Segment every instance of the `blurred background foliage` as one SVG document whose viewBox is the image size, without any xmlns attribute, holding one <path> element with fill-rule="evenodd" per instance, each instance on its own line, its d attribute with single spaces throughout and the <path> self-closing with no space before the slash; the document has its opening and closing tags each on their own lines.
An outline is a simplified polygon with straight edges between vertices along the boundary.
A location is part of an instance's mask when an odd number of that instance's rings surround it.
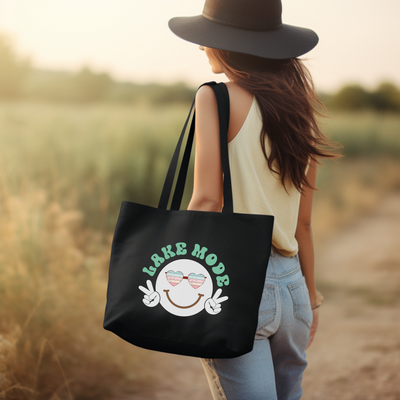
<svg viewBox="0 0 400 400">
<path fill-rule="evenodd" d="M 195 89 L 189 87 L 184 83 L 178 83 L 171 85 L 164 85 L 153 83 L 141 85 L 129 82 L 116 82 L 106 73 L 98 73 L 85 66 L 75 73 L 60 71 L 42 70 L 33 68 L 28 59 L 18 57 L 9 38 L 3 34 L 0 38 L 0 99 L 45 101 L 58 102 L 79 102 L 83 103 L 102 102 L 128 103 L 132 104 L 145 102 L 157 105 L 176 103 L 187 103 L 193 100 Z"/>
<path fill-rule="evenodd" d="M 328 108 L 333 110 L 348 111 L 352 112 L 370 110 L 380 112 L 389 112 L 400 113 L 400 90 L 393 84 L 389 82 L 382 82 L 375 90 L 369 91 L 358 85 L 347 85 L 340 89 L 337 93 L 330 95 L 325 94 L 321 96 L 325 104 Z"/>
<path fill-rule="evenodd" d="M 130 82 L 116 82 L 106 73 L 93 72 L 87 65 L 75 73 L 70 73 L 63 71 L 42 70 L 33 68 L 28 59 L 18 57 L 9 38 L 3 34 L 0 38 L 0 99 L 18 99 L 60 102 L 110 102 L 135 104 L 146 102 L 150 104 L 159 105 L 175 103 L 188 103 L 192 101 L 195 91 L 182 82 L 171 85 L 164 85 L 153 83 L 140 85 Z M 400 113 L 400 89 L 390 82 L 382 82 L 375 90 L 369 91 L 359 85 L 347 85 L 334 94 L 321 93 L 320 96 L 324 103 L 330 110 L 349 111 L 360 111 L 371 110 L 381 112 L 389 112 Z"/>
<path fill-rule="evenodd" d="M 168 165 L 195 90 L 182 83 L 172 85 L 123 83 L 114 81 L 107 73 L 96 73 L 86 66 L 76 73 L 36 70 L 28 60 L 17 56 L 11 41 L 3 35 L 0 39 L 0 385 L 0 398 L 37 400 L 60 399 L 118 399 L 118 388 L 130 386 L 137 389 L 149 379 L 145 354 L 102 329 L 111 241 L 121 202 L 127 200 L 156 206 Z M 320 120 L 325 135 L 344 145 L 344 158 L 339 161 L 322 160 L 318 174 L 313 215 L 314 237 L 322 236 L 373 208 L 387 192 L 400 189 L 400 98 L 398 88 L 389 83 L 383 83 L 372 92 L 357 86 L 346 86 L 334 94 L 320 94 L 328 110 L 328 118 Z M 188 204 L 192 184 L 190 171 L 183 208 Z"/>
</svg>

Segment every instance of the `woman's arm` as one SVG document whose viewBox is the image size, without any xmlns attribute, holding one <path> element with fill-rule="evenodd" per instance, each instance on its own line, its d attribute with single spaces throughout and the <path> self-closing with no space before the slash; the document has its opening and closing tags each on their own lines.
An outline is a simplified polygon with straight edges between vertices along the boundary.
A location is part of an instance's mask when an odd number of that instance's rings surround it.
<svg viewBox="0 0 400 400">
<path fill-rule="evenodd" d="M 299 257 L 302 270 L 305 277 L 310 297 L 312 307 L 316 302 L 317 297 L 314 274 L 314 254 L 313 239 L 311 222 L 313 195 L 315 191 L 307 187 L 303 186 L 303 194 L 301 195 L 299 213 L 297 227 L 295 235 L 299 246 Z M 315 161 L 311 160 L 309 169 L 307 173 L 307 180 L 311 186 L 315 187 L 317 171 L 317 166 Z"/>
<path fill-rule="evenodd" d="M 301 197 L 298 222 L 295 236 L 298 242 L 299 248 L 299 258 L 302 270 L 305 277 L 309 293 L 312 308 L 317 303 L 317 295 L 314 274 L 314 253 L 312 229 L 311 225 L 312 205 L 314 190 L 304 186 L 304 191 Z M 306 349 L 310 346 L 314 339 L 319 323 L 319 308 L 315 308 L 313 311 L 313 321 L 310 331 L 309 340 Z M 311 160 L 310 166 L 307 175 L 307 179 L 310 185 L 315 187 L 317 171 L 317 166 L 315 161 Z"/>
<path fill-rule="evenodd" d="M 196 137 L 196 148 L 194 172 L 194 185 L 192 197 L 188 207 L 189 210 L 220 212 L 222 208 L 223 200 L 223 177 L 220 153 L 220 135 L 217 103 L 213 89 L 206 85 L 200 88 L 197 93 L 195 102 L 196 108 L 195 133 Z"/>
</svg>

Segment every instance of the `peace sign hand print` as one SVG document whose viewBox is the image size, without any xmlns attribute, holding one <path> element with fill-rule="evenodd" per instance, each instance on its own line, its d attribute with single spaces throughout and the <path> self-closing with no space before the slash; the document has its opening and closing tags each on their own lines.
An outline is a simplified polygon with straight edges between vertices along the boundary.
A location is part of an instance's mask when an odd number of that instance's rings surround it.
<svg viewBox="0 0 400 400">
<path fill-rule="evenodd" d="M 147 288 L 143 287 L 144 286 L 139 286 L 139 289 L 144 293 L 145 293 L 143 300 L 143 302 L 146 306 L 150 307 L 154 307 L 158 305 L 160 301 L 160 296 L 158 292 L 154 291 L 154 289 L 151 281 L 147 279 L 146 284 L 147 282 Z"/>
<path fill-rule="evenodd" d="M 205 309 L 209 314 L 214 315 L 218 314 L 221 310 L 221 303 L 227 300 L 228 300 L 228 296 L 226 296 L 219 298 L 222 292 L 222 289 L 218 289 L 215 293 L 213 297 L 208 299 L 205 303 Z"/>
</svg>

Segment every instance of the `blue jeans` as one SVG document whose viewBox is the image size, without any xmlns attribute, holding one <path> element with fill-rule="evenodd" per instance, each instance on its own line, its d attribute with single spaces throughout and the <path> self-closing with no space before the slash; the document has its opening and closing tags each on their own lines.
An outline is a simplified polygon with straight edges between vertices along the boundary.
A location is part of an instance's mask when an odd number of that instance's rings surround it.
<svg viewBox="0 0 400 400">
<path fill-rule="evenodd" d="M 296 400 L 301 398 L 302 394 L 301 384 L 304 371 L 307 365 L 305 349 L 307 345 L 311 326 L 313 318 L 308 291 L 300 264 L 298 254 L 292 257 L 285 257 L 272 247 L 262 299 L 260 303 L 258 325 L 253 350 L 249 353 L 239 357 L 228 359 L 201 359 L 207 377 L 214 400 Z"/>
</svg>

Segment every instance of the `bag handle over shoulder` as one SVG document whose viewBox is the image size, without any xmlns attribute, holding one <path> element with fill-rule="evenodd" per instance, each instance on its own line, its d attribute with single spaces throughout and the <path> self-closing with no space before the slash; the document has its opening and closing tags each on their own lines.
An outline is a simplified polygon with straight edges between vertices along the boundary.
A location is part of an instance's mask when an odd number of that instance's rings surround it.
<svg viewBox="0 0 400 400">
<path fill-rule="evenodd" d="M 171 204 L 171 210 L 179 210 L 183 194 L 191 152 L 194 137 L 195 119 L 195 112 L 194 108 L 195 100 L 193 102 L 172 158 L 167 174 L 159 202 L 158 208 L 163 209 L 167 209 L 168 203 L 171 195 L 173 183 L 178 163 L 179 156 L 185 134 L 193 110 L 193 115 L 183 156 L 175 189 Z M 228 152 L 228 142 L 227 135 L 229 123 L 229 113 L 230 107 L 228 90 L 224 83 L 208 82 L 200 86 L 209 85 L 213 90 L 217 100 L 220 129 L 221 160 L 224 177 L 223 187 L 224 201 L 223 213 L 233 213 L 233 202 Z"/>
</svg>

